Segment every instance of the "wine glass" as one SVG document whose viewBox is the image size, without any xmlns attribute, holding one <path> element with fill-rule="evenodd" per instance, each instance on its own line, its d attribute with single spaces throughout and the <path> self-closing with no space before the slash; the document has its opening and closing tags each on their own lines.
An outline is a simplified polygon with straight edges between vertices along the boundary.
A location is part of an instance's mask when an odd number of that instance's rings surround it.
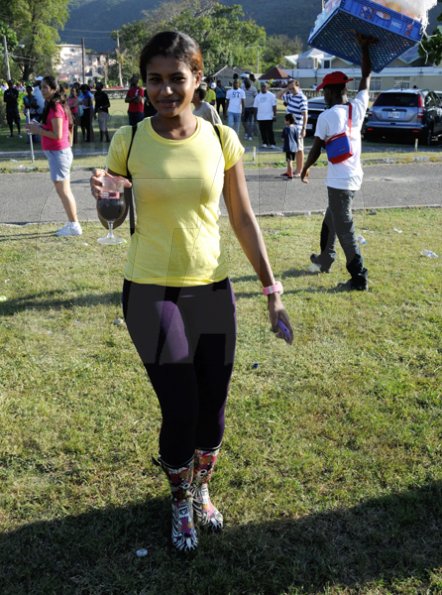
<svg viewBox="0 0 442 595">
<path fill-rule="evenodd" d="M 113 245 L 121 244 L 127 242 L 123 238 L 114 235 L 113 230 L 114 222 L 123 214 L 125 209 L 124 190 L 124 181 L 120 178 L 106 174 L 103 179 L 102 184 L 102 191 L 100 196 L 97 201 L 97 209 L 101 217 L 107 221 L 108 225 L 108 232 L 106 236 L 102 237 L 97 240 L 100 244 Z"/>
</svg>

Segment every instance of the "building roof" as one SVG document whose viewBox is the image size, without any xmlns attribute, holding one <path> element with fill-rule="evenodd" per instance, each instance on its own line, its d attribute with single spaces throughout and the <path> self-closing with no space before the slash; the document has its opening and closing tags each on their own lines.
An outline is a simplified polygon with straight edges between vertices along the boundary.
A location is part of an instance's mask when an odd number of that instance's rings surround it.
<svg viewBox="0 0 442 595">
<path fill-rule="evenodd" d="M 298 60 L 299 56 L 299 54 L 293 54 L 295 55 L 285 56 L 284 55 L 285 60 L 292 64 L 296 64 Z"/>
<path fill-rule="evenodd" d="M 323 51 L 316 48 L 311 48 L 301 54 L 300 54 L 299 58 L 305 59 L 306 58 L 316 58 L 328 60 L 335 58 L 335 56 L 326 52 Z"/>
<path fill-rule="evenodd" d="M 274 79 L 281 80 L 290 78 L 288 73 L 283 69 L 277 66 L 273 66 L 259 77 L 259 80 L 267 80 Z"/>
<path fill-rule="evenodd" d="M 216 78 L 220 76 L 232 77 L 233 74 L 237 72 L 238 76 L 243 72 L 242 69 L 235 66 L 231 67 L 226 65 L 219 70 L 215 73 L 213 74 L 213 78 Z"/>
</svg>

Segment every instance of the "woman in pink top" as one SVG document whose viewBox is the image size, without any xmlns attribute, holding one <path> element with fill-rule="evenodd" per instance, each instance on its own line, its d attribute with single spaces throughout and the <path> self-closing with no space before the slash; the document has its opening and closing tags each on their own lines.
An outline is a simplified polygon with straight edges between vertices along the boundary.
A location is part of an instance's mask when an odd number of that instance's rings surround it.
<svg viewBox="0 0 442 595">
<path fill-rule="evenodd" d="M 51 177 L 57 193 L 61 200 L 69 221 L 55 233 L 59 236 L 73 236 L 82 234 L 82 230 L 77 218 L 76 202 L 70 186 L 70 170 L 73 158 L 70 139 L 70 129 L 72 122 L 72 117 L 63 91 L 57 84 L 54 78 L 46 75 L 41 82 L 41 91 L 46 103 L 42 116 L 41 123 L 33 122 L 27 125 L 27 131 L 33 134 L 37 134 L 41 137 L 42 149 L 48 159 Z"/>
</svg>

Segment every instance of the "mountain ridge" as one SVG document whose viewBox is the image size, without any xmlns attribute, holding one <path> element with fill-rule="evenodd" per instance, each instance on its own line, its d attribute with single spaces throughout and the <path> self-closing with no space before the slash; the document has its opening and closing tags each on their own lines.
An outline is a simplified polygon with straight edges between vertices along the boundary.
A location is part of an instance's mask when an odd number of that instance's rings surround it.
<svg viewBox="0 0 442 595">
<path fill-rule="evenodd" d="M 72 0 L 69 4 L 70 15 L 64 30 L 60 31 L 60 36 L 63 43 L 81 43 L 81 38 L 84 38 L 86 47 L 98 51 L 112 51 L 115 47 L 115 42 L 110 36 L 111 31 L 116 30 L 126 23 L 141 19 L 144 11 L 158 8 L 159 4 L 158 0 Z M 321 12 L 322 0 L 312 0 L 308 3 L 303 0 L 278 0 L 277 7 L 269 0 L 244 0 L 240 3 L 236 0 L 223 0 L 223 4 L 230 5 L 239 4 L 243 7 L 246 18 L 251 18 L 266 29 L 267 34 L 272 35 L 283 34 L 292 38 L 296 36 L 301 38 L 306 50 L 308 36 L 317 16 Z M 436 18 L 442 9 L 435 7 L 430 12 L 430 24 L 427 31 L 432 31 L 436 25 Z"/>
</svg>

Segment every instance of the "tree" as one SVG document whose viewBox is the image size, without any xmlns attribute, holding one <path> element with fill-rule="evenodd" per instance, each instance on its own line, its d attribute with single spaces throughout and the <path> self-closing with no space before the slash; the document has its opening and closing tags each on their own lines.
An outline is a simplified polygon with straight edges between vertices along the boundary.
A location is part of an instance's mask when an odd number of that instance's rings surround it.
<svg viewBox="0 0 442 595">
<path fill-rule="evenodd" d="M 18 44 L 18 40 L 15 31 L 11 29 L 5 21 L 0 20 L 0 45 L 3 50 L 3 42 L 5 37 L 7 46 L 8 54 L 16 48 Z M 14 77 L 16 73 L 14 71 L 13 65 L 9 59 L 9 65 L 12 77 Z M 5 62 L 4 68 L 4 77 L 8 76 L 7 69 Z M 6 55 L 5 57 L 5 61 L 6 63 Z"/>
<path fill-rule="evenodd" d="M 18 41 L 18 45 L 11 57 L 14 62 L 19 68 L 23 79 L 28 80 L 31 74 L 36 73 L 37 70 L 44 74 L 52 72 L 53 68 L 52 63 L 57 54 L 56 43 L 59 39 L 58 30 L 63 27 L 68 17 L 68 0 L 13 0 L 0 0 L 0 10 L 3 19 L 9 28 L 15 31 Z"/>
<path fill-rule="evenodd" d="M 240 64 L 243 66 L 256 64 L 256 56 L 260 48 L 265 42 L 266 37 L 265 30 L 252 20 L 245 20 L 242 7 L 238 5 L 226 6 L 214 0 L 181 0 L 164 2 L 157 9 L 145 12 L 142 20 L 127 24 L 120 31 L 120 40 L 126 52 L 126 61 L 124 68 L 127 76 L 127 68 L 135 72 L 140 51 L 143 45 L 150 36 L 162 30 L 170 29 L 183 31 L 193 37 L 200 45 L 203 54 L 206 73 L 212 73 L 224 65 Z"/>
<path fill-rule="evenodd" d="M 271 67 L 276 65 L 287 66 L 285 56 L 301 53 L 302 47 L 302 41 L 299 37 L 291 38 L 286 35 L 274 35 L 267 37 L 266 45 L 262 53 L 262 70 L 264 71 Z"/>
<path fill-rule="evenodd" d="M 432 35 L 428 38 L 423 39 L 419 48 L 419 52 L 422 57 L 424 57 L 427 64 L 432 64 L 439 65 L 442 61 L 442 27 L 438 26 L 434 31 Z M 438 16 L 437 20 L 442 23 L 442 13 Z"/>
<path fill-rule="evenodd" d="M 250 66 L 256 62 L 257 49 L 264 45 L 266 37 L 265 30 L 253 21 L 244 19 L 244 11 L 240 5 L 225 6 L 216 2 L 208 3 L 205 7 L 201 6 L 202 2 L 194 1 L 191 5 L 173 20 L 173 24 L 176 28 L 184 31 L 196 39 L 200 45 L 203 54 L 206 72 L 212 73 L 225 65 L 231 66 L 235 65 Z"/>
</svg>

